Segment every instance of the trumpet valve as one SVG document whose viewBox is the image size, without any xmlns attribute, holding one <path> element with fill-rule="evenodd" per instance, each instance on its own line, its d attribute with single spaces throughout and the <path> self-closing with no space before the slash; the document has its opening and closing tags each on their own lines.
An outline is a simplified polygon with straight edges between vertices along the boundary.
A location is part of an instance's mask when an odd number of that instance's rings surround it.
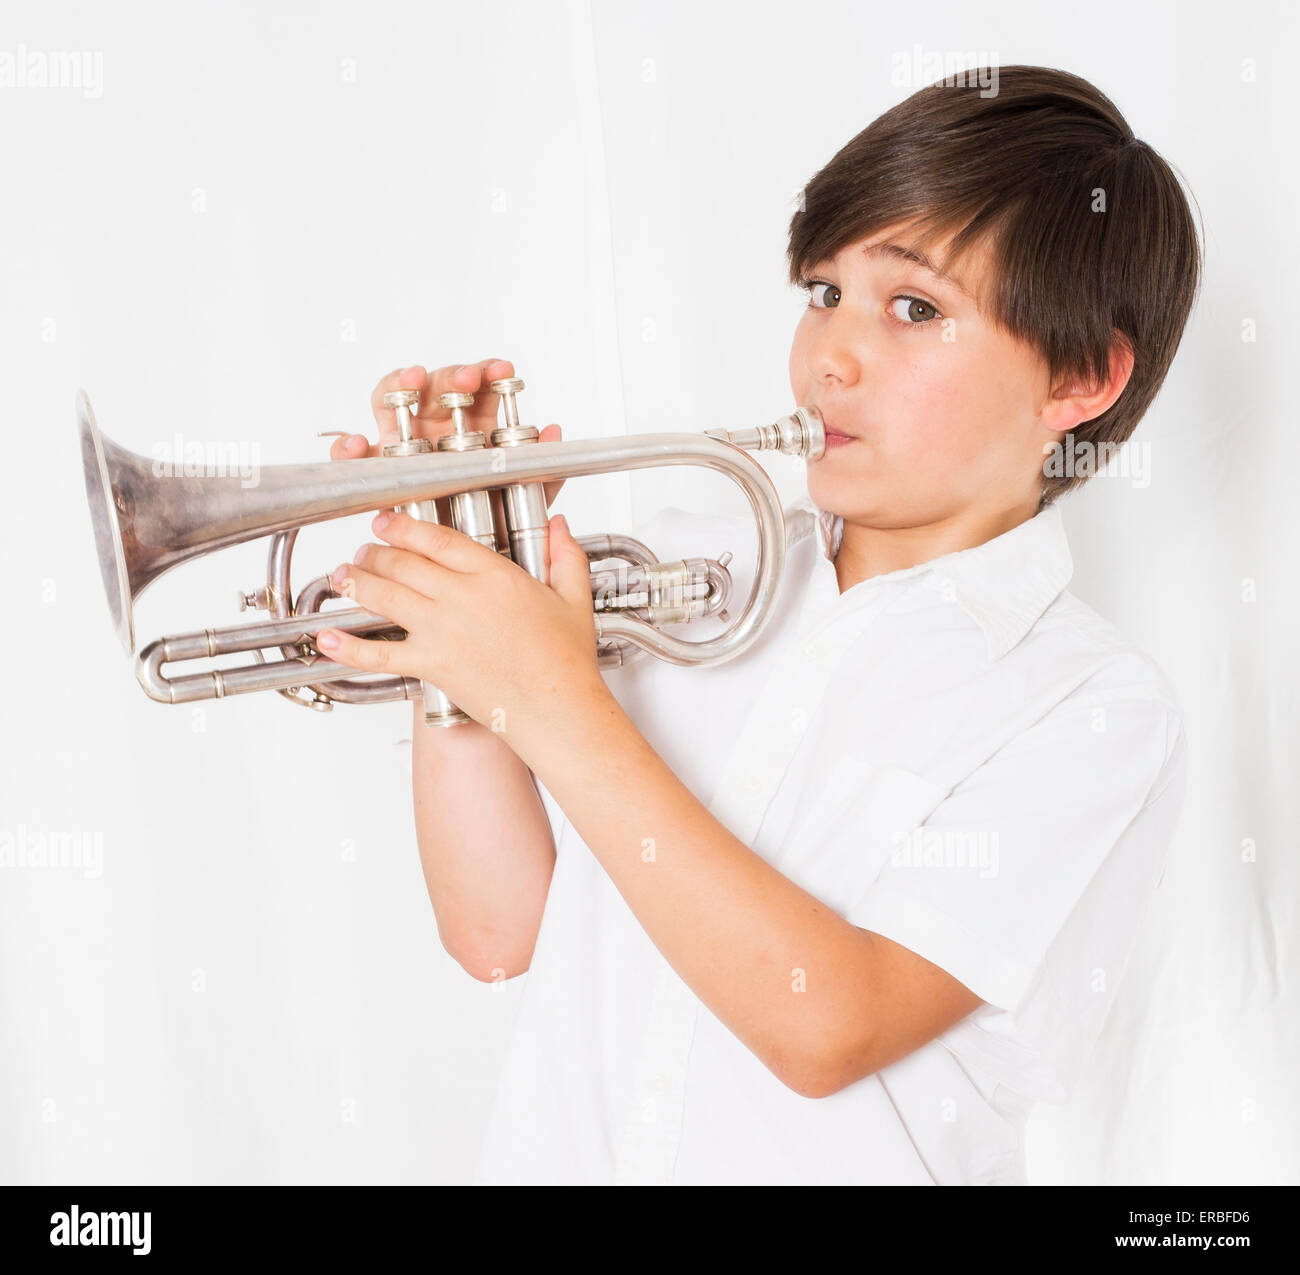
<svg viewBox="0 0 1300 1275">
<path fill-rule="evenodd" d="M 493 431 L 492 440 L 494 446 L 508 446 L 539 441 L 540 433 L 536 427 L 521 424 L 517 406 L 516 395 L 524 389 L 524 381 L 518 377 L 497 379 L 489 383 L 489 389 L 498 395 L 503 409 L 504 425 Z"/>
<path fill-rule="evenodd" d="M 487 547 L 497 550 L 494 508 L 491 495 L 486 488 L 474 491 L 460 492 L 450 496 L 451 520 L 456 529 Z M 481 430 L 467 429 L 464 413 L 465 409 L 473 404 L 474 396 L 468 393 L 448 392 L 439 396 L 439 404 L 452 413 L 453 432 L 438 436 L 437 451 L 467 452 L 488 447 L 487 438 Z"/>
<path fill-rule="evenodd" d="M 418 392 L 413 390 L 398 390 L 385 393 L 383 401 L 385 407 L 394 410 L 397 419 L 400 441 L 405 442 L 413 440 L 412 412 L 418 405 Z"/>
<path fill-rule="evenodd" d="M 465 409 L 473 405 L 475 397 L 471 394 L 458 392 L 448 392 L 439 396 L 439 405 L 451 411 L 453 432 L 454 437 L 479 432 L 468 430 L 465 418 Z"/>
<path fill-rule="evenodd" d="M 489 382 L 489 389 L 500 397 L 504 412 L 506 429 L 518 429 L 520 425 L 517 404 L 515 396 L 524 389 L 523 379 L 516 378 L 503 378 Z"/>
</svg>

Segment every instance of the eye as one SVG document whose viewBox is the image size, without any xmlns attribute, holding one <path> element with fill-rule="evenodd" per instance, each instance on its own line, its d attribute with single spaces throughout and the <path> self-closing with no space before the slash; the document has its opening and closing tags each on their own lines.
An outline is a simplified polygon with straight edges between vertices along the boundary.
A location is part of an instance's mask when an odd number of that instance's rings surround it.
<svg viewBox="0 0 1300 1275">
<path fill-rule="evenodd" d="M 810 293 L 809 302 L 809 309 L 835 308 L 839 303 L 842 295 L 839 287 L 826 281 L 814 280 L 808 280 L 799 285 Z M 824 304 L 818 304 L 819 295 Z M 825 289 L 825 292 L 819 293 L 819 289 Z"/>
<path fill-rule="evenodd" d="M 911 326 L 921 326 L 939 317 L 937 309 L 932 304 L 914 296 L 898 295 L 891 300 L 890 311 L 901 323 Z M 898 307 L 901 302 L 904 307 L 901 313 Z"/>
</svg>

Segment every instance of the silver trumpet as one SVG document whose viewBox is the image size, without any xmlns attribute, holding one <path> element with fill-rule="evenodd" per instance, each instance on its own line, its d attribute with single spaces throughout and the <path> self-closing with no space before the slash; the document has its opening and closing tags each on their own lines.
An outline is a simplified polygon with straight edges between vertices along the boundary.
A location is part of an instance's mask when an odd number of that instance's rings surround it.
<svg viewBox="0 0 1300 1275">
<path fill-rule="evenodd" d="M 813 460 L 824 454 L 824 427 L 816 408 L 801 407 L 772 424 L 746 430 L 658 433 L 588 441 L 540 442 L 537 428 L 520 424 L 516 399 L 524 382 L 511 378 L 490 383 L 504 410 L 505 423 L 487 438 L 464 419 L 473 395 L 443 394 L 439 403 L 452 412 L 452 430 L 434 441 L 413 436 L 414 390 L 388 394 L 384 402 L 396 411 L 400 435 L 378 458 L 263 467 L 251 487 L 238 475 L 158 476 L 156 462 L 119 446 L 100 432 L 84 391 L 77 402 L 85 480 L 99 560 L 114 627 L 128 653 L 134 653 L 133 603 L 148 585 L 175 565 L 230 545 L 270 535 L 266 585 L 239 598 L 240 607 L 266 610 L 263 620 L 159 638 L 135 655 L 136 678 L 152 700 L 176 704 L 272 689 L 314 710 L 329 711 L 334 702 L 358 704 L 422 698 L 428 725 L 451 725 L 471 720 L 436 687 L 407 677 L 365 675 L 321 656 L 312 640 L 325 627 L 376 638 L 401 639 L 406 631 L 381 615 L 356 608 L 320 611 L 322 603 L 337 596 L 326 576 L 311 581 L 295 598 L 290 579 L 292 549 L 301 526 L 392 507 L 418 518 L 446 523 L 508 558 L 547 584 L 545 481 L 670 465 L 698 465 L 723 473 L 743 489 L 759 529 L 755 583 L 739 616 L 729 615 L 731 554 L 660 563 L 643 543 L 623 534 L 576 537 L 590 561 L 598 665 L 611 668 L 645 652 L 676 665 L 713 665 L 739 656 L 758 638 L 778 596 L 785 556 L 785 526 L 779 497 L 766 471 L 748 453 L 769 450 Z M 253 664 L 170 675 L 167 664 L 251 651 Z M 730 622 L 722 634 L 691 642 L 660 629 L 708 617 Z"/>
</svg>

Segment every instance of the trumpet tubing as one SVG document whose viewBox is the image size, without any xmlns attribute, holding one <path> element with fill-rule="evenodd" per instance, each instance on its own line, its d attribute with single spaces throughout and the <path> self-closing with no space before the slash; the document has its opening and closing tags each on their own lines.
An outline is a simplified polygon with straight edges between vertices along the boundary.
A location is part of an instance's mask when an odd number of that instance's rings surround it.
<svg viewBox="0 0 1300 1275">
<path fill-rule="evenodd" d="M 319 610 L 336 595 L 325 576 L 311 581 L 295 599 L 289 578 L 293 546 L 301 526 L 392 507 L 437 522 L 439 506 L 450 509 L 451 524 L 547 583 L 545 544 L 548 522 L 542 484 L 562 479 L 673 465 L 698 465 L 726 475 L 744 491 L 759 531 L 754 585 L 738 616 L 730 616 L 730 556 L 659 562 L 648 547 L 623 534 L 577 536 L 590 563 L 598 663 L 607 668 L 644 653 L 677 665 L 712 665 L 734 658 L 748 649 L 769 617 L 780 586 L 785 546 L 782 507 L 770 477 L 750 453 L 769 449 L 814 460 L 824 452 L 823 424 L 815 408 L 803 407 L 769 425 L 735 431 L 673 432 L 581 441 L 539 442 L 537 429 L 519 424 L 515 397 L 524 382 L 512 377 L 489 386 L 504 403 L 506 423 L 488 438 L 465 422 L 472 395 L 442 395 L 441 404 L 452 412 L 452 430 L 433 443 L 412 433 L 413 391 L 388 396 L 399 422 L 399 436 L 379 458 L 262 467 L 254 486 L 241 476 L 158 477 L 151 460 L 126 450 L 100 432 L 86 394 L 77 396 L 84 474 L 103 580 L 116 632 L 128 652 L 135 652 L 133 604 L 148 585 L 173 567 L 226 546 L 270 536 L 266 586 L 240 596 L 241 606 L 267 610 L 268 619 L 161 638 L 147 644 L 136 656 L 136 677 L 150 698 L 174 704 L 273 689 L 311 708 L 422 698 L 429 725 L 452 725 L 469 719 L 436 687 L 403 677 L 371 678 L 321 656 L 312 640 L 326 626 L 372 637 L 400 639 L 405 632 L 388 619 L 359 609 Z M 241 667 L 175 675 L 163 671 L 169 663 L 250 651 L 255 662 Z M 712 616 L 731 620 L 724 632 L 703 641 L 689 641 L 660 628 Z"/>
</svg>

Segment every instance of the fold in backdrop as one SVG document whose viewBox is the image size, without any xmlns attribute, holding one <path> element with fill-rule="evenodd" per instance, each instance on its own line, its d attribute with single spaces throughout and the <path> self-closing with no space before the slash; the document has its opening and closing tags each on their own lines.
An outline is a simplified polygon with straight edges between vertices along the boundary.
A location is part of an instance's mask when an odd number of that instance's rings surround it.
<svg viewBox="0 0 1300 1275">
<path fill-rule="evenodd" d="M 392 367 L 508 357 L 525 380 L 524 420 L 561 423 L 568 438 L 759 424 L 788 410 L 787 347 L 804 299 L 784 282 L 785 231 L 798 187 L 877 114 L 936 76 L 934 57 L 1057 65 L 1093 80 L 1188 181 L 1206 220 L 1206 288 L 1169 381 L 1139 431 L 1146 472 L 1098 479 L 1063 503 L 1077 568 L 1071 588 L 1161 662 L 1186 705 L 1193 775 L 1162 891 L 1085 1080 L 1067 1107 L 1037 1109 L 1027 1132 L 1032 1182 L 1297 1182 L 1297 747 L 1293 332 L 1285 304 L 1297 289 L 1295 135 L 1295 6 L 1099 3 L 1086 23 L 1035 4 L 665 3 L 55 5 L 9 0 L 0 37 L 0 127 L 6 191 L 0 210 L 5 685 L 0 716 L 0 1178 L 9 1182 L 452 1182 L 468 1180 L 523 980 L 495 988 L 472 981 L 440 948 L 418 861 L 409 796 L 410 712 L 404 704 L 308 714 L 271 695 L 169 709 L 145 700 L 112 633 L 91 546 L 74 425 L 74 391 L 84 385 L 109 436 L 155 459 L 185 444 L 222 443 L 259 464 L 324 458 L 320 430 L 366 428 L 370 387 Z M 680 470 L 569 483 L 559 506 L 579 533 L 629 528 L 661 506 L 737 508 L 741 496 L 720 476 Z M 139 638 L 238 620 L 234 597 L 263 579 L 263 546 L 247 544 L 180 569 L 151 588 L 136 611 Z M 352 555 L 367 520 L 306 530 L 298 541 L 301 583 Z M 769 467 L 785 498 L 801 489 L 797 471 L 778 457 Z"/>
</svg>

